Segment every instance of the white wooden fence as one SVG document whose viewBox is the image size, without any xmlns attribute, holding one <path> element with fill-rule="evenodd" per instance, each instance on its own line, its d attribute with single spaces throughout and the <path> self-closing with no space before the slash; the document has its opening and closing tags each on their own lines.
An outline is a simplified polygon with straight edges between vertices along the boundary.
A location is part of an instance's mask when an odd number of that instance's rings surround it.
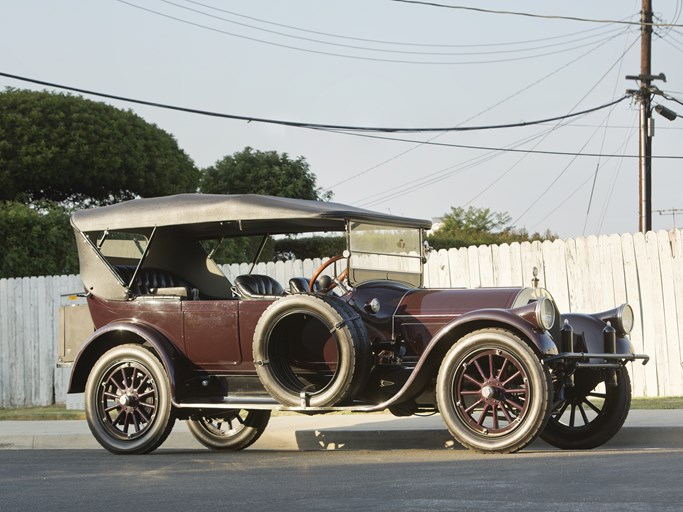
<svg viewBox="0 0 683 512">
<path fill-rule="evenodd" d="M 683 386 L 683 233 L 679 230 L 571 239 L 564 241 L 504 244 L 499 246 L 483 246 L 438 251 L 432 254 L 426 267 L 426 285 L 430 287 L 474 287 L 531 285 L 533 267 L 538 267 L 540 284 L 552 293 L 561 311 L 582 312 L 599 312 L 629 301 L 636 314 L 636 324 L 631 337 L 635 351 L 650 354 L 651 362 L 645 366 L 635 362 L 630 368 L 635 396 L 683 396 Z M 78 275 L 0 280 L 0 407 L 20 407 L 64 402 L 69 369 L 55 368 L 59 308 L 63 295 L 82 289 Z M 310 276 L 321 260 L 259 264 L 254 272 L 271 275 L 284 284 L 293 276 Z M 223 270 L 232 281 L 239 274 L 248 272 L 249 265 L 228 265 Z"/>
</svg>

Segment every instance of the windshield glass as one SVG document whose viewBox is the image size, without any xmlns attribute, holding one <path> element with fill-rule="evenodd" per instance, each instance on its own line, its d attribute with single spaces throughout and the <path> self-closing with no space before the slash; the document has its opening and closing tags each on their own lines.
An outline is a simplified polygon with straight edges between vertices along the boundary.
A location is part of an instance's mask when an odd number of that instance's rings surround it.
<svg viewBox="0 0 683 512">
<path fill-rule="evenodd" d="M 351 222 L 349 228 L 349 248 L 350 252 L 349 263 L 350 274 L 349 278 L 352 284 L 356 285 L 371 280 L 396 280 L 415 286 L 420 286 L 422 282 L 421 230 L 413 228 L 406 228 L 382 226 Z"/>
</svg>

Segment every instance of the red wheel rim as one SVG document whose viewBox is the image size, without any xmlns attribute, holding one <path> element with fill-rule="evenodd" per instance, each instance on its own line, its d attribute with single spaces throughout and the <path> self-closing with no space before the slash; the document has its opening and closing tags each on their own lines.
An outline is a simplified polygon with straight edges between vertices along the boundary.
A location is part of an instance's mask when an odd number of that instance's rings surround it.
<svg viewBox="0 0 683 512">
<path fill-rule="evenodd" d="M 491 349 L 470 354 L 457 368 L 453 379 L 455 403 L 455 410 L 467 426 L 476 433 L 488 436 L 505 435 L 520 425 L 529 408 L 530 394 L 528 383 L 528 374 L 525 368 L 512 354 L 500 349 Z"/>
</svg>

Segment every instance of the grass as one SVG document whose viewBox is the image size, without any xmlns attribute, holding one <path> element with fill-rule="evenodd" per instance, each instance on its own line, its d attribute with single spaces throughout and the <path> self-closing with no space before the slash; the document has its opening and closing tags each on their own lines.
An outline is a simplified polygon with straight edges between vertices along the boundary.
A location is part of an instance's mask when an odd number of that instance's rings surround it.
<svg viewBox="0 0 683 512">
<path fill-rule="evenodd" d="M 75 410 L 69 410 L 63 405 L 50 405 L 52 406 L 21 408 L 0 408 L 0 421 L 21 421 L 34 420 L 38 421 L 57 420 L 85 420 L 85 415 L 83 411 Z M 651 410 L 656 409 L 683 409 L 683 397 L 659 397 L 655 398 L 633 398 L 631 405 L 631 409 Z"/>
<path fill-rule="evenodd" d="M 683 397 L 656 397 L 654 398 L 633 398 L 632 400 L 631 409 L 683 409 Z"/>
<path fill-rule="evenodd" d="M 20 408 L 0 408 L 0 421 L 5 420 L 21 421 L 32 420 L 40 421 L 57 420 L 80 420 L 85 419 L 85 415 L 84 411 L 74 410 L 67 410 L 65 405 L 50 405 L 52 406 Z"/>
</svg>

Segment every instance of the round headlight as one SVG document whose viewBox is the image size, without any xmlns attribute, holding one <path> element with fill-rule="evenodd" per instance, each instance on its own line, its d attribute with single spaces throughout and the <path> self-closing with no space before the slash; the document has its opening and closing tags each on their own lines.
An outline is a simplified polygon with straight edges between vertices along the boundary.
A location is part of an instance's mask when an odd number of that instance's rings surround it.
<svg viewBox="0 0 683 512">
<path fill-rule="evenodd" d="M 628 304 L 623 304 L 618 310 L 617 314 L 618 330 L 624 334 L 628 334 L 632 331 L 634 324 L 634 315 L 632 307 Z"/>
<path fill-rule="evenodd" d="M 536 317 L 540 327 L 546 330 L 550 330 L 553 326 L 555 322 L 555 308 L 552 300 L 545 297 L 540 297 L 537 302 L 536 311 Z"/>
</svg>

